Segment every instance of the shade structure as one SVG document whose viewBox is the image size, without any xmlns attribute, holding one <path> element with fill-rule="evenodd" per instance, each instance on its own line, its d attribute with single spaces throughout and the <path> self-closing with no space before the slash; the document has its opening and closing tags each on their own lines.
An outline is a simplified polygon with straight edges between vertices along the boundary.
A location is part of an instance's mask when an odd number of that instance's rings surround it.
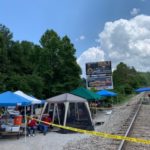
<svg viewBox="0 0 150 150">
<path fill-rule="evenodd" d="M 103 97 L 93 92 L 82 87 L 80 88 L 78 88 L 70 92 L 70 93 L 84 98 L 88 100 L 89 101 L 97 100 L 101 100 L 102 98 Z"/>
<path fill-rule="evenodd" d="M 57 96 L 55 96 L 46 100 L 48 102 L 62 103 L 63 102 L 86 102 L 86 99 L 83 98 L 69 93 L 65 93 Z"/>
<path fill-rule="evenodd" d="M 18 95 L 17 95 L 10 91 L 6 91 L 8 92 L 5 92 L 1 94 L 0 95 L 0 106 L 18 106 L 16 105 L 21 106 L 27 106 L 31 104 L 31 101 L 28 100 Z"/>
<path fill-rule="evenodd" d="M 141 87 L 143 88 L 139 88 L 134 91 L 136 92 L 141 92 L 150 91 L 150 87 Z"/>
<path fill-rule="evenodd" d="M 45 112 L 50 113 L 51 110 L 52 112 L 52 117 L 53 123 L 57 123 L 62 125 L 67 126 L 79 128 L 87 130 L 94 130 L 94 125 L 92 121 L 91 114 L 87 100 L 81 97 L 69 93 L 65 93 L 60 95 L 52 97 L 46 100 L 46 102 L 44 106 L 42 114 L 43 114 L 47 113 Z M 41 119 L 42 117 L 42 115 L 41 114 Z M 69 131 L 64 131 L 67 132 Z M 51 107 L 52 105 L 52 109 Z"/>
<path fill-rule="evenodd" d="M 40 100 L 35 98 L 28 95 L 21 91 L 17 91 L 13 93 L 15 94 L 27 99 L 27 100 L 31 101 L 32 104 L 41 104 L 43 102 Z"/>
<path fill-rule="evenodd" d="M 107 90 L 102 90 L 97 92 L 95 92 L 101 96 L 110 97 L 118 96 L 116 95 L 118 94 Z"/>
</svg>

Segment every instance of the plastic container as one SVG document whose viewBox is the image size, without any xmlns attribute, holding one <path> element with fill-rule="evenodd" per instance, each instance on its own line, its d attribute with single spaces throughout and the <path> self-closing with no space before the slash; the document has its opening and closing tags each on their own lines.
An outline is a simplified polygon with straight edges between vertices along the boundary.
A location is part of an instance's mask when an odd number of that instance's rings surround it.
<svg viewBox="0 0 150 150">
<path fill-rule="evenodd" d="M 13 126 L 12 128 L 12 132 L 19 132 L 20 128 L 20 126 Z"/>
<path fill-rule="evenodd" d="M 14 119 L 14 125 L 21 125 L 22 123 L 22 116 L 15 116 Z"/>
<path fill-rule="evenodd" d="M 13 129 L 12 128 L 11 126 L 6 126 L 5 131 L 9 132 Z"/>
</svg>

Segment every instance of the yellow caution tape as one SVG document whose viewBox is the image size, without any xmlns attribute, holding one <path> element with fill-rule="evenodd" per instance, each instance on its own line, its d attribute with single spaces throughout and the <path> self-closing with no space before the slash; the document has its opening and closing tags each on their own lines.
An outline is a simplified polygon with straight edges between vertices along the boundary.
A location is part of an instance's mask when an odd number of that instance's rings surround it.
<svg viewBox="0 0 150 150">
<path fill-rule="evenodd" d="M 52 126 L 68 130 L 72 131 L 86 134 L 93 135 L 105 138 L 120 140 L 124 140 L 132 142 L 146 144 L 150 144 L 150 140 L 143 139 L 131 137 L 129 137 L 118 135 L 110 134 L 102 132 L 90 131 L 76 128 L 72 127 L 64 126 L 52 123 L 45 122 L 34 118 L 33 119 L 39 122 L 46 123 L 44 124 L 52 125 Z M 32 118 L 28 116 L 26 116 L 29 118 Z"/>
</svg>

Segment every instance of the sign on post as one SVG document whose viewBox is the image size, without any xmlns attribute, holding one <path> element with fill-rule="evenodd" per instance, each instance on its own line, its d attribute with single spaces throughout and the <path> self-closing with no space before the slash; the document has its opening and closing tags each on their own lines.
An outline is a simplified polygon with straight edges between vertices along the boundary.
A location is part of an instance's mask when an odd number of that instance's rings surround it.
<svg viewBox="0 0 150 150">
<path fill-rule="evenodd" d="M 87 83 L 87 87 L 90 88 L 94 87 L 95 88 L 99 90 L 100 89 L 113 89 L 112 72 L 111 65 L 111 61 L 102 61 L 100 62 L 94 62 L 86 63 L 86 67 Z"/>
</svg>

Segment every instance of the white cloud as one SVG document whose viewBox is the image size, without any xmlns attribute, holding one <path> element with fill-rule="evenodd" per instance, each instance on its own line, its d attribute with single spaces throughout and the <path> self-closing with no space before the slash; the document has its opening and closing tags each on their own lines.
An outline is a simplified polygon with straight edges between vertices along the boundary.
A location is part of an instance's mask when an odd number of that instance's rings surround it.
<svg viewBox="0 0 150 150">
<path fill-rule="evenodd" d="M 81 54 L 77 61 L 78 63 L 81 67 L 83 72 L 83 76 L 85 77 L 85 63 L 88 62 L 93 62 L 106 60 L 107 61 L 112 61 L 112 66 L 113 70 L 120 62 L 123 62 L 129 66 L 134 66 L 136 70 L 141 71 L 150 71 L 150 16 L 143 15 L 139 15 L 129 20 L 124 19 L 120 19 L 113 22 L 106 22 L 103 30 L 99 35 L 99 37 L 97 41 L 99 42 L 99 47 L 94 47 L 90 48 Z"/>
<path fill-rule="evenodd" d="M 82 35 L 78 38 L 76 38 L 76 41 L 81 41 L 85 39 L 85 37 L 86 36 Z"/>
<path fill-rule="evenodd" d="M 139 15 L 129 20 L 121 19 L 117 20 L 113 22 L 107 22 L 104 27 L 104 29 L 99 35 L 99 41 L 102 49 L 105 50 L 105 60 L 111 60 L 114 68 L 118 63 L 123 62 L 130 66 L 134 66 L 137 70 L 144 71 L 150 71 L 150 16 L 143 15 Z"/>
<path fill-rule="evenodd" d="M 78 63 L 82 69 L 82 77 L 85 77 L 85 64 L 88 62 L 92 62 L 103 61 L 104 59 L 104 51 L 100 49 L 102 48 L 99 47 L 94 47 L 90 48 L 82 53 L 78 59 L 77 60 Z"/>
<path fill-rule="evenodd" d="M 135 16 L 140 13 L 140 9 L 138 8 L 133 8 L 131 12 L 130 10 L 130 14 L 133 16 Z"/>
<path fill-rule="evenodd" d="M 82 34 L 79 38 L 80 40 L 84 40 L 85 38 L 84 34 L 83 36 Z"/>
</svg>

